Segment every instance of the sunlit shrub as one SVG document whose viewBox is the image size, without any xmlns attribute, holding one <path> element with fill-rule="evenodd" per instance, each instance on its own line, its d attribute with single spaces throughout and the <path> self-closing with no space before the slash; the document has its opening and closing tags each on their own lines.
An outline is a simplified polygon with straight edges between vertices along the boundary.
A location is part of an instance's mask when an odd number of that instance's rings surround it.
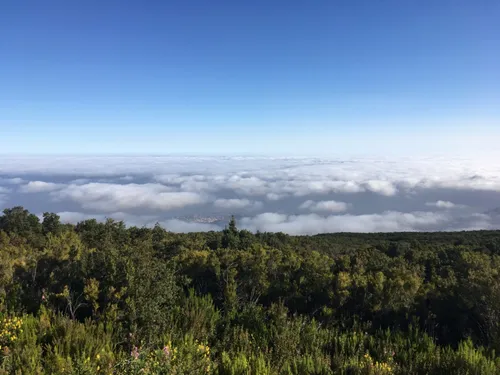
<svg viewBox="0 0 500 375">
<path fill-rule="evenodd" d="M 145 347 L 133 347 L 130 353 L 119 361 L 116 366 L 117 373 L 122 374 L 156 374 L 160 375 L 175 374 L 211 374 L 214 369 L 209 346 L 192 338 L 191 336 L 187 336 L 175 345 L 168 341 L 161 349 L 149 349 Z"/>
</svg>

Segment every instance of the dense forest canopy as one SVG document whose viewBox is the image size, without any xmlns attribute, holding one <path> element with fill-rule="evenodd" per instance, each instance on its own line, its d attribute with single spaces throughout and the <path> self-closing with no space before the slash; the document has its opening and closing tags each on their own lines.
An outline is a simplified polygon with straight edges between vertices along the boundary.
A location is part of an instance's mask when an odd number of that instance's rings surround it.
<svg viewBox="0 0 500 375">
<path fill-rule="evenodd" d="M 221 232 L 175 234 L 158 225 L 153 228 L 127 227 L 123 222 L 87 220 L 74 225 L 62 224 L 56 214 L 45 213 L 42 220 L 20 206 L 5 210 L 0 218 L 0 374 L 276 374 L 500 374 L 500 273 L 500 231 L 437 233 L 329 234 L 310 236 L 291 236 L 280 233 L 254 233 L 238 229 L 234 220 Z"/>
</svg>

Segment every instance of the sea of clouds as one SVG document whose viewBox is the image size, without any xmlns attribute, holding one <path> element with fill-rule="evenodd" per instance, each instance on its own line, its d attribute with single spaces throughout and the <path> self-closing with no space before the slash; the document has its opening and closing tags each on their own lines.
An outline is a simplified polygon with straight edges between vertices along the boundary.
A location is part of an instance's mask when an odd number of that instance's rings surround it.
<svg viewBox="0 0 500 375">
<path fill-rule="evenodd" d="M 158 222 L 169 230 L 178 232 L 218 230 L 224 227 L 225 221 L 210 220 L 234 214 L 238 219 L 238 226 L 253 231 L 278 231 L 294 234 L 308 234 L 330 232 L 429 231 L 446 230 L 491 229 L 500 227 L 500 165 L 494 162 L 494 158 L 453 158 L 440 157 L 391 159 L 371 157 L 353 158 L 194 157 L 167 156 L 35 157 L 5 156 L 0 158 L 0 206 L 5 208 L 20 205 L 39 215 L 46 211 L 58 213 L 65 222 L 76 222 L 90 218 L 124 220 L 128 225 L 151 226 Z"/>
</svg>

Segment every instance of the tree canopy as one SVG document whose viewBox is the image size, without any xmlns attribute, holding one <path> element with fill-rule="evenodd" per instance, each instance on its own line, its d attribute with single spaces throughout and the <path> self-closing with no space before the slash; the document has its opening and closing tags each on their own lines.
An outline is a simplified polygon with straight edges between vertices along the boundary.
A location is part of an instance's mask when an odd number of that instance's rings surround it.
<svg viewBox="0 0 500 375">
<path fill-rule="evenodd" d="M 56 214 L 44 213 L 42 222 L 22 207 L 4 210 L 0 220 L 0 374 L 274 374 L 500 374 L 500 312 L 500 231 L 433 233 L 326 234 L 314 236 L 291 236 L 281 233 L 253 233 L 238 229 L 235 219 L 221 232 L 175 234 L 157 225 L 153 228 L 127 227 L 123 222 L 87 220 L 74 225 L 62 224 Z"/>
</svg>

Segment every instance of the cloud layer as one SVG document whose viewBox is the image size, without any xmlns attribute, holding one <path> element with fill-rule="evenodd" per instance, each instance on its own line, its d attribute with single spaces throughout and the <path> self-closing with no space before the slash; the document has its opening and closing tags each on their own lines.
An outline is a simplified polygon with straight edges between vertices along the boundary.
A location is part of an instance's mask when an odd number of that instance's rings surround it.
<svg viewBox="0 0 500 375">
<path fill-rule="evenodd" d="M 60 213 L 63 220 L 73 222 L 93 216 L 103 221 L 107 216 L 122 220 L 132 225 L 153 225 L 157 221 L 166 224 L 172 231 L 213 230 L 222 228 L 231 214 L 237 215 L 241 227 L 251 230 L 276 231 L 299 234 L 339 231 L 371 232 L 376 231 L 456 230 L 472 228 L 493 228 L 499 225 L 498 216 L 487 213 L 500 206 L 500 166 L 493 161 L 470 159 L 424 158 L 418 159 L 357 158 L 335 159 L 242 157 L 238 158 L 188 157 L 91 157 L 55 158 L 9 157 L 0 162 L 0 203 L 5 207 L 22 205 L 34 212 L 54 211 Z"/>
</svg>

